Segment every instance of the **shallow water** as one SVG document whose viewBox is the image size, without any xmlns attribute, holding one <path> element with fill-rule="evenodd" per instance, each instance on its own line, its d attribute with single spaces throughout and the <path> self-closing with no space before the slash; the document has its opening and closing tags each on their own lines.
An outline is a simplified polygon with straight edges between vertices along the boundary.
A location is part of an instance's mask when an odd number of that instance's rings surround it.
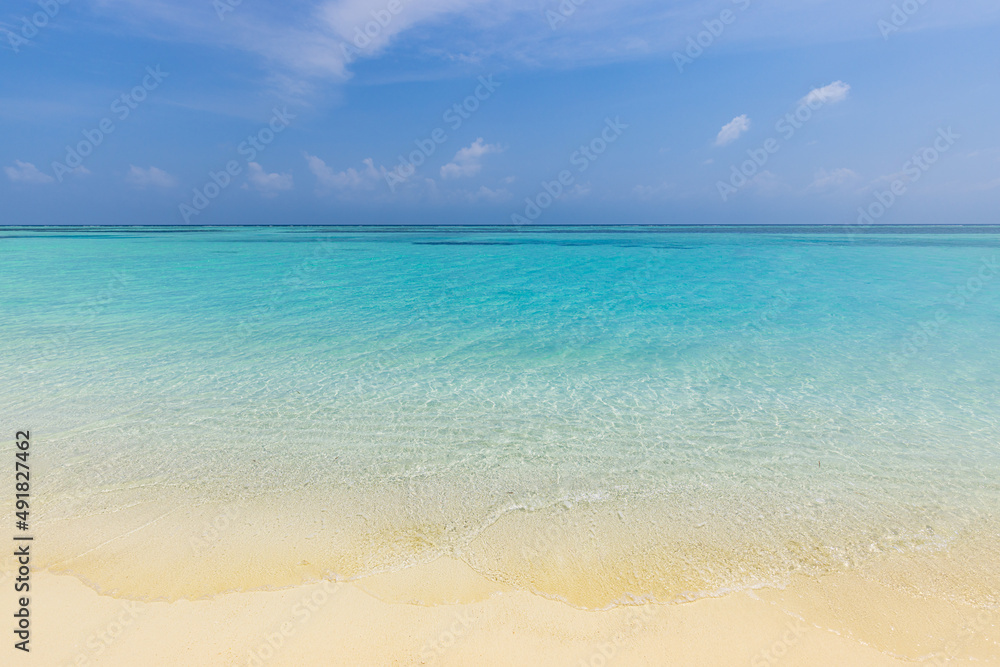
<svg viewBox="0 0 1000 667">
<path fill-rule="evenodd" d="M 43 567 L 77 574 L 102 590 L 137 597 L 197 597 L 225 590 L 277 587 L 321 577 L 355 578 L 452 555 L 493 579 L 587 607 L 639 598 L 672 601 L 760 583 L 777 583 L 794 571 L 817 575 L 893 555 L 949 549 L 957 540 L 996 541 L 1000 496 L 1000 228 L 892 228 L 850 237 L 836 228 L 605 228 L 364 228 L 7 229 L 0 231 L 0 424 L 32 430 L 36 533 Z"/>
</svg>

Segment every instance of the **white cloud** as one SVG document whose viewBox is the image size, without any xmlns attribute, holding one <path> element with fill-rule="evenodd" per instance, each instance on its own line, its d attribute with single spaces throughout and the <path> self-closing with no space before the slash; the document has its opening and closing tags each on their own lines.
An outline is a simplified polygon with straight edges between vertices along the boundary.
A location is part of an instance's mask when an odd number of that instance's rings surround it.
<svg viewBox="0 0 1000 667">
<path fill-rule="evenodd" d="M 500 188 L 495 190 L 491 189 L 486 186 L 482 186 L 476 191 L 467 195 L 468 201 L 473 202 L 484 201 L 492 203 L 496 203 L 508 200 L 513 196 L 506 188 Z"/>
<path fill-rule="evenodd" d="M 675 188 L 674 184 L 668 182 L 664 182 L 656 186 L 644 185 L 636 185 L 633 189 L 633 194 L 641 198 L 646 199 L 659 196 L 664 196 L 670 194 Z"/>
<path fill-rule="evenodd" d="M 717 136 L 715 143 L 716 146 L 725 146 L 735 141 L 750 128 L 750 121 L 745 114 L 735 118 L 721 129 Z"/>
<path fill-rule="evenodd" d="M 486 144 L 481 136 L 469 146 L 461 149 L 456 153 L 451 162 L 441 167 L 440 173 L 442 178 L 449 179 L 473 176 L 480 172 L 482 166 L 481 161 L 486 154 L 501 152 L 505 150 L 498 144 Z"/>
<path fill-rule="evenodd" d="M 373 190 L 378 182 L 384 178 L 386 170 L 382 165 L 377 170 L 371 158 L 363 160 L 364 167 L 360 170 L 349 168 L 344 171 L 336 172 L 321 159 L 306 153 L 305 155 L 309 168 L 316 177 L 321 190 L 353 191 L 364 190 Z"/>
<path fill-rule="evenodd" d="M 15 160 L 15 167 L 8 167 L 3 168 L 10 181 L 33 184 L 44 184 L 53 182 L 53 177 L 38 170 L 34 164 Z"/>
<path fill-rule="evenodd" d="M 343 80 L 347 78 L 347 61 L 341 48 L 342 40 L 319 26 L 316 8 L 299 2 L 297 7 L 282 7 L 282 12 L 272 12 L 269 8 L 251 7 L 251 3 L 206 3 L 202 0 L 98 0 L 94 5 L 107 22 L 120 22 L 130 31 L 143 30 L 158 39 L 200 43 L 255 54 L 268 64 L 273 83 L 299 86 L 298 77 L 330 77 Z"/>
<path fill-rule="evenodd" d="M 290 3 L 210 2 L 206 0 L 96 0 L 90 4 L 111 29 L 152 33 L 158 39 L 201 43 L 260 56 L 271 77 L 296 85 L 292 79 L 318 77 L 348 79 L 353 58 L 376 58 L 390 48 L 412 49 L 438 61 L 429 70 L 437 75 L 446 63 L 465 73 L 468 65 L 499 61 L 534 67 L 592 64 L 640 58 L 682 50 L 705 19 L 705 3 L 652 0 L 621 0 L 609 3 L 590 3 L 554 31 L 539 13 L 539 0 L 402 0 L 399 11 L 387 18 L 388 0 L 310 0 Z M 842 0 L 838 2 L 764 2 L 739 17 L 740 31 L 725 35 L 728 44 L 761 42 L 810 45 L 870 38 L 875 20 L 870 0 Z M 947 11 L 921 16 L 921 28 L 994 23 L 1000 15 L 996 0 L 962 0 Z M 219 21 L 219 5 L 231 8 Z M 409 68 L 403 77 L 426 74 Z M 541 3 L 558 12 L 557 1 Z M 345 55 L 344 46 L 354 51 Z"/>
<path fill-rule="evenodd" d="M 799 103 L 814 106 L 824 104 L 832 104 L 840 102 L 847 98 L 851 87 L 842 81 L 838 80 L 826 86 L 814 89 L 801 99 Z"/>
<path fill-rule="evenodd" d="M 912 183 L 919 179 L 919 175 L 915 178 L 912 172 L 908 170 L 901 171 L 880 176 L 871 180 L 869 183 L 864 186 L 863 191 L 872 191 L 886 184 L 890 184 L 898 180 L 907 183 Z"/>
<path fill-rule="evenodd" d="M 383 49 L 398 35 L 419 23 L 432 21 L 447 14 L 465 12 L 479 4 L 483 4 L 481 0 L 422 0 L 418 2 L 403 0 L 401 10 L 394 13 L 388 10 L 388 5 L 385 0 L 328 0 L 320 4 L 317 14 L 320 21 L 362 56 L 374 55 Z"/>
<path fill-rule="evenodd" d="M 857 181 L 859 177 L 857 173 L 850 169 L 846 168 L 838 168 L 828 172 L 824 168 L 818 172 L 809 187 L 810 190 L 827 190 L 843 186 L 850 183 Z"/>
<path fill-rule="evenodd" d="M 130 170 L 126 177 L 127 181 L 138 187 L 144 188 L 150 186 L 166 188 L 172 187 L 177 184 L 176 178 L 161 169 L 151 166 L 147 169 L 140 168 L 134 165 L 130 165 Z"/>
<path fill-rule="evenodd" d="M 230 49 L 234 48 L 259 56 L 267 65 L 270 83 L 286 94 L 308 92 L 309 88 L 303 88 L 303 78 L 329 78 L 343 81 L 351 76 L 348 68 L 356 59 L 376 57 L 406 32 L 449 16 L 480 15 L 477 26 L 480 32 L 523 15 L 527 0 L 514 0 L 515 7 L 484 7 L 485 0 L 402 0 L 401 11 L 390 13 L 386 0 L 313 0 L 274 7 L 233 2 L 208 3 L 204 0 L 97 0 L 94 4 L 108 22 L 120 22 L 132 31 L 141 28 L 159 39 L 203 43 Z"/>
<path fill-rule="evenodd" d="M 293 189 L 293 176 L 289 174 L 270 173 L 265 172 L 261 165 L 256 162 L 250 162 L 248 166 L 248 181 L 260 192 L 267 196 L 274 196 L 281 191 Z"/>
<path fill-rule="evenodd" d="M 748 187 L 752 187 L 762 194 L 767 195 L 775 195 L 788 192 L 790 188 L 781 178 L 769 170 L 766 170 L 759 173 L 748 182 Z"/>
</svg>

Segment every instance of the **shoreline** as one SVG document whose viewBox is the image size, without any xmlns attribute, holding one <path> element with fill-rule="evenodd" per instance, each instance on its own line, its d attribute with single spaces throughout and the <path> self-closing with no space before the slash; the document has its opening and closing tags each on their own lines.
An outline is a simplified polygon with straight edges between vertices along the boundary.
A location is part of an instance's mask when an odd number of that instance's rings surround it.
<svg viewBox="0 0 1000 667">
<path fill-rule="evenodd" d="M 902 591 L 868 579 L 863 571 L 848 571 L 815 579 L 796 575 L 786 587 L 739 591 L 679 604 L 634 606 L 592 612 L 491 582 L 458 561 L 440 559 L 431 564 L 351 583 L 323 582 L 280 590 L 221 594 L 206 600 L 137 602 L 101 595 L 74 577 L 42 571 L 33 574 L 33 659 L 47 665 L 334 665 L 345 664 L 412 665 L 612 665 L 685 664 L 720 665 L 807 665 L 1000 664 L 1000 611 Z"/>
<path fill-rule="evenodd" d="M 140 601 L 200 600 L 227 593 L 283 590 L 326 580 L 365 585 L 383 578 L 403 582 L 416 571 L 431 572 L 433 581 L 446 582 L 438 564 L 454 559 L 464 563 L 470 574 L 461 578 L 474 590 L 476 577 L 585 610 L 599 611 L 644 600 L 656 604 L 686 603 L 727 592 L 781 585 L 796 575 L 818 578 L 848 570 L 865 570 L 875 581 L 982 606 L 1000 605 L 1000 572 L 991 572 L 992 563 L 1000 562 L 996 522 L 982 522 L 945 534 L 943 530 L 905 533 L 896 524 L 884 529 L 873 510 L 867 525 L 858 517 L 844 514 L 850 522 L 824 509 L 821 523 L 762 516 L 748 524 L 724 515 L 725 503 L 716 507 L 700 502 L 696 511 L 655 506 L 580 503 L 569 509 L 506 512 L 489 522 L 474 526 L 471 539 L 458 530 L 448 533 L 447 515 L 363 524 L 361 517 L 375 515 L 346 501 L 326 499 L 326 505 L 350 508 L 339 525 L 323 503 L 295 503 L 300 510 L 288 516 L 277 506 L 203 504 L 183 509 L 180 497 L 176 502 L 138 503 L 114 513 L 103 507 L 89 516 L 48 517 L 38 526 L 47 548 L 34 556 L 37 569 L 76 577 L 100 594 Z M 468 601 L 463 598 L 433 599 L 428 604 Z M 402 496 L 391 506 L 406 506 Z"/>
</svg>

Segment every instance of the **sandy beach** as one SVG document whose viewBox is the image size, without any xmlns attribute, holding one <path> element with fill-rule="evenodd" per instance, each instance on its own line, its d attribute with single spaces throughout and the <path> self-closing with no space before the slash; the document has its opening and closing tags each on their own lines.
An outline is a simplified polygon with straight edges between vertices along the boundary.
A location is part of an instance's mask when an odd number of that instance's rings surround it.
<svg viewBox="0 0 1000 667">
<path fill-rule="evenodd" d="M 869 580 L 869 572 L 844 572 L 819 579 L 795 578 L 785 587 L 735 592 L 682 604 L 621 607 L 604 611 L 581 611 L 561 602 L 497 586 L 456 561 L 444 559 L 429 565 L 353 583 L 324 582 L 282 590 L 225 594 L 202 600 L 137 602 L 100 595 L 73 576 L 38 573 L 34 579 L 32 664 L 57 665 L 536 665 L 790 665 L 1000 664 L 1000 612 L 966 604 L 906 592 Z"/>
</svg>

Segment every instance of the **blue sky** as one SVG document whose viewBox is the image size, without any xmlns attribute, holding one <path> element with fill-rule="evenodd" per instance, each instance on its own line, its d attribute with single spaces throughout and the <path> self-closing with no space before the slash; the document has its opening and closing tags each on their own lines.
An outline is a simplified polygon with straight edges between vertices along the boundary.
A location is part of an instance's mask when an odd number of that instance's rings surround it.
<svg viewBox="0 0 1000 667">
<path fill-rule="evenodd" d="M 317 224 L 814 223 L 819 224 L 996 223 L 1000 202 L 1000 39 L 1000 5 L 994 1 L 723 0 L 716 2 L 557 0 L 196 0 L 12 0 L 0 15 L 0 116 L 0 224 Z"/>
</svg>

